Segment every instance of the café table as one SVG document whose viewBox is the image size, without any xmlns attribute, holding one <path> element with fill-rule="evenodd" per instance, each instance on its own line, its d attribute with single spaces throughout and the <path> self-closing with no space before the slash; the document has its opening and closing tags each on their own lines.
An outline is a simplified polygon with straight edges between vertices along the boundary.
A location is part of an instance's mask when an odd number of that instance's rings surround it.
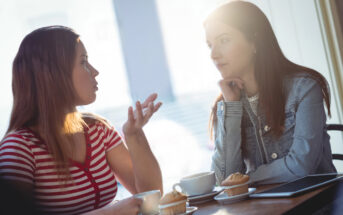
<svg viewBox="0 0 343 215">
<path fill-rule="evenodd" d="M 220 204 L 214 200 L 202 204 L 194 205 L 199 209 L 192 214 L 197 215 L 207 215 L 211 214 L 220 215 L 233 215 L 238 214 L 242 215 L 247 214 L 251 215 L 286 214 L 343 214 L 343 206 L 338 206 L 343 204 L 343 181 L 339 181 L 296 196 L 284 198 L 250 198 L 237 202 L 229 204 Z M 342 213 L 322 213 L 319 211 L 332 211 L 332 205 L 337 205 Z M 256 192 L 271 188 L 276 186 L 279 184 L 274 184 L 272 185 L 266 185 L 258 186 Z M 336 204 L 332 204 L 336 201 Z"/>
</svg>

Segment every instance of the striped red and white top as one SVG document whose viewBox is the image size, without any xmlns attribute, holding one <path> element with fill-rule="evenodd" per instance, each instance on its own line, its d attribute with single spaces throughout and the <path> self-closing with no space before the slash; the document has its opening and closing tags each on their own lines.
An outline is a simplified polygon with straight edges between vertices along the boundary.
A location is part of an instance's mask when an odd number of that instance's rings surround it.
<svg viewBox="0 0 343 215">
<path fill-rule="evenodd" d="M 10 133 L 4 138 L 0 144 L 0 177 L 4 179 L 20 181 L 33 184 L 34 190 L 34 197 L 40 212 L 51 214 L 78 214 L 102 207 L 113 200 L 117 192 L 117 183 L 114 174 L 106 160 L 106 153 L 122 143 L 122 139 L 114 129 L 110 128 L 99 122 L 85 128 L 86 145 L 87 143 L 85 163 L 80 163 L 70 160 L 70 171 L 72 180 L 63 185 L 58 179 L 58 176 L 54 167 L 55 164 L 44 142 L 39 136 L 29 129 L 20 129 Z"/>
</svg>

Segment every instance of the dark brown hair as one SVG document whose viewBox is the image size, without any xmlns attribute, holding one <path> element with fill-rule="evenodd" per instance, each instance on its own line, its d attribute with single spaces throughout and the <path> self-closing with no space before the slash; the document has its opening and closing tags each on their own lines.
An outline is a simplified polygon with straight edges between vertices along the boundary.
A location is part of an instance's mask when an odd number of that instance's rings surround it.
<svg viewBox="0 0 343 215">
<path fill-rule="evenodd" d="M 72 29 L 62 26 L 50 26 L 37 29 L 26 36 L 21 43 L 17 54 L 13 62 L 12 77 L 13 104 L 9 127 L 7 133 L 23 127 L 34 128 L 44 141 L 53 157 L 56 162 L 56 167 L 60 174 L 69 176 L 68 159 L 67 151 L 68 145 L 71 141 L 69 134 L 83 127 L 85 124 L 80 113 L 77 112 L 75 106 L 76 95 L 72 80 L 72 73 L 76 56 L 76 46 L 79 41 L 79 35 L 75 33 Z"/>
<path fill-rule="evenodd" d="M 247 40 L 253 42 L 256 48 L 255 71 L 255 75 L 259 91 L 259 108 L 266 116 L 266 121 L 272 128 L 271 132 L 276 138 L 282 135 L 285 118 L 285 109 L 286 97 L 283 86 L 283 82 L 286 76 L 302 73 L 307 73 L 320 84 L 329 115 L 330 117 L 330 98 L 328 86 L 324 77 L 315 70 L 298 65 L 292 62 L 285 57 L 281 50 L 271 26 L 266 16 L 258 7 L 251 3 L 243 1 L 232 1 L 219 7 L 211 13 L 205 21 L 204 25 L 209 25 L 213 22 L 221 22 L 237 29 L 247 38 Z M 211 112 L 210 121 L 210 129 L 211 135 L 217 120 L 216 115 L 217 107 L 217 103 L 223 99 L 222 93 L 216 100 Z"/>
</svg>

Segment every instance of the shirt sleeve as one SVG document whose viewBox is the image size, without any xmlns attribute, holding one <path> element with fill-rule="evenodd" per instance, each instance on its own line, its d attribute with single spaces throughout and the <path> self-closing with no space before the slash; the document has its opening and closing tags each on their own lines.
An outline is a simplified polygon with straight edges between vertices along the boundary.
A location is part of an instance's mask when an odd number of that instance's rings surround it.
<svg viewBox="0 0 343 215">
<path fill-rule="evenodd" d="M 34 155 L 31 148 L 26 140 L 20 135 L 15 134 L 11 134 L 4 138 L 4 139 L 0 144 L 0 176 L 2 179 L 19 181 L 31 184 L 35 183 L 34 182 L 34 176 L 35 164 Z"/>
<path fill-rule="evenodd" d="M 226 177 L 228 177 L 231 173 L 238 172 L 244 172 L 245 167 L 243 162 L 241 146 L 241 123 L 243 108 L 241 101 L 233 101 L 229 102 L 219 102 L 217 108 L 217 123 L 215 129 L 215 149 L 213 154 L 212 159 L 211 169 L 215 171 L 218 186 Z"/>
<path fill-rule="evenodd" d="M 106 125 L 105 134 L 105 140 L 104 145 L 106 153 L 107 152 L 118 146 L 123 143 L 122 137 L 119 134 L 112 125 L 108 127 Z"/>
</svg>

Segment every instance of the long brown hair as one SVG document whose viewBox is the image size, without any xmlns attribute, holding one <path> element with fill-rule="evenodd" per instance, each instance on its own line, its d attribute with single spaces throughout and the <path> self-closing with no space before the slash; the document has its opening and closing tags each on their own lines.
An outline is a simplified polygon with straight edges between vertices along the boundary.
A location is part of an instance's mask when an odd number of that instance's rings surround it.
<svg viewBox="0 0 343 215">
<path fill-rule="evenodd" d="M 85 125 L 81 115 L 75 109 L 76 94 L 74 88 L 72 80 L 72 73 L 76 56 L 76 46 L 79 41 L 79 35 L 75 33 L 72 29 L 62 26 L 51 26 L 38 29 L 32 32 L 25 37 L 21 43 L 17 54 L 13 62 L 12 77 L 13 103 L 12 111 L 9 126 L 7 133 L 23 127 L 32 128 L 36 128 L 56 162 L 56 168 L 61 176 L 70 176 L 68 166 L 69 160 L 67 150 L 71 141 L 69 134 L 81 128 Z"/>
<path fill-rule="evenodd" d="M 259 110 L 262 110 L 266 117 L 266 121 L 272 128 L 271 132 L 276 138 L 282 135 L 285 118 L 285 111 L 286 95 L 283 86 L 283 82 L 286 76 L 301 73 L 307 73 L 320 84 L 325 102 L 328 110 L 328 115 L 331 116 L 330 109 L 330 98 L 328 86 L 324 77 L 315 70 L 298 65 L 292 62 L 285 57 L 277 41 L 277 39 L 267 18 L 263 12 L 258 7 L 251 3 L 243 1 L 232 1 L 219 7 L 210 14 L 205 21 L 204 25 L 209 25 L 213 22 L 221 22 L 233 27 L 243 33 L 247 40 L 253 42 L 256 48 L 255 71 L 255 75 L 259 91 Z M 211 136 L 217 120 L 216 115 L 217 107 L 217 103 L 223 99 L 221 93 L 215 101 L 210 117 L 210 128 Z"/>
</svg>

